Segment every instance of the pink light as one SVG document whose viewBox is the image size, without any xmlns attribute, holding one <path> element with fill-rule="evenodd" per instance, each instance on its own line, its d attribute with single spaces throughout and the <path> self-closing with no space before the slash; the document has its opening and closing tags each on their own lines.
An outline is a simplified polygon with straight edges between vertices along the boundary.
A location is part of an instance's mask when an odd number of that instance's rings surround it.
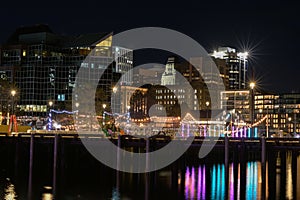
<svg viewBox="0 0 300 200">
<path fill-rule="evenodd" d="M 230 172 L 229 181 L 230 183 L 229 188 L 230 186 L 229 191 L 229 198 L 230 200 L 234 200 L 234 166 L 232 162 L 230 169 L 231 167 Z"/>
<path fill-rule="evenodd" d="M 201 172 L 201 166 L 199 166 L 198 171 L 198 178 L 197 193 L 197 199 L 200 199 L 201 189 L 202 180 L 201 177 L 202 179 Z"/>
<path fill-rule="evenodd" d="M 191 182 L 190 187 L 191 199 L 194 199 L 195 189 L 195 180 L 196 182 L 195 177 L 195 171 L 194 167 L 192 167 Z"/>
<path fill-rule="evenodd" d="M 185 198 L 188 198 L 189 196 L 189 188 L 190 176 L 190 172 L 188 166 L 185 174 Z"/>
<path fill-rule="evenodd" d="M 202 187 L 202 199 L 205 199 L 206 189 L 206 183 L 205 185 L 206 177 L 205 167 L 204 165 L 202 170 L 203 170 L 202 176 L 203 174 L 203 177 L 202 182 L 203 180 Z"/>
</svg>

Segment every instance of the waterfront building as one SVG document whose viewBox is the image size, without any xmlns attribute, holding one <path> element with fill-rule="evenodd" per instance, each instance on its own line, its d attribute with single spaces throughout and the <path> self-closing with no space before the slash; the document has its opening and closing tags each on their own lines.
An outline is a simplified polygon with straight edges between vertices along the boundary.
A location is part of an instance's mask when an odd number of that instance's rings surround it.
<svg viewBox="0 0 300 200">
<path fill-rule="evenodd" d="M 279 97 L 276 102 L 278 105 L 276 112 L 277 111 L 280 118 L 278 119 L 279 123 L 279 128 L 283 130 L 288 133 L 300 133 L 300 94 L 298 93 L 283 93 L 285 94 L 280 94 Z"/>
<path fill-rule="evenodd" d="M 20 100 L 18 103 L 18 108 L 24 115 L 37 116 L 44 116 L 49 109 L 48 101 L 54 101 L 53 107 L 59 109 L 71 109 L 72 94 L 78 69 L 82 66 L 91 70 L 88 79 L 98 79 L 100 72 L 102 75 L 98 85 L 104 92 L 108 100 L 111 95 L 113 86 L 121 77 L 122 84 L 129 85 L 132 83 L 132 73 L 125 73 L 133 67 L 133 52 L 129 49 L 112 46 L 112 32 L 89 34 L 84 34 L 77 36 L 66 36 L 53 33 L 47 25 L 36 25 L 34 26 L 18 28 L 1 48 L 0 71 L 1 76 L 6 76 L 8 80 L 16 83 L 20 92 Z M 88 55 L 90 59 L 85 61 Z M 105 70 L 103 69 L 107 66 L 110 66 Z M 89 55 L 92 51 L 93 55 Z"/>
<path fill-rule="evenodd" d="M 228 91 L 222 91 L 221 93 L 221 97 L 220 106 L 222 110 L 226 110 L 230 111 L 231 110 L 235 110 L 235 112 L 240 114 L 242 118 L 241 120 L 248 122 L 250 122 L 250 108 L 249 104 L 250 96 L 249 90 L 232 90 Z"/>
</svg>

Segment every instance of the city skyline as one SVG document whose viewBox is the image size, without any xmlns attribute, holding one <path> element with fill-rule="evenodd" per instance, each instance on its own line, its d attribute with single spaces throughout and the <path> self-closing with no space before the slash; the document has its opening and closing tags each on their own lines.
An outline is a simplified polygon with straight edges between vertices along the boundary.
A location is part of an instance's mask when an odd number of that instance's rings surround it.
<svg viewBox="0 0 300 200">
<path fill-rule="evenodd" d="M 295 91 L 299 92 L 299 87 L 294 84 L 300 69 L 297 59 L 297 51 L 299 44 L 299 24 L 297 20 L 297 10 L 298 6 L 296 2 L 286 1 L 283 2 L 279 1 L 250 1 L 204 2 L 199 5 L 192 3 L 178 4 L 165 2 L 157 4 L 153 3 L 149 3 L 145 5 L 135 2 L 127 3 L 123 2 L 115 4 L 108 2 L 92 2 L 83 5 L 84 9 L 78 5 L 73 5 L 69 8 L 65 7 L 69 5 L 59 2 L 53 2 L 47 7 L 37 4 L 33 2 L 23 3 L 16 7 L 9 2 L 5 2 L 2 8 L 4 8 L 0 15 L 3 20 L 1 24 L 3 28 L 0 34 L 0 41 L 2 44 L 17 27 L 41 23 L 49 24 L 55 32 L 68 35 L 78 35 L 84 33 L 93 33 L 101 31 L 113 31 L 117 33 L 133 28 L 151 26 L 170 28 L 181 32 L 191 37 L 200 43 L 209 53 L 219 46 L 231 46 L 241 51 L 248 50 L 251 56 L 249 60 L 249 65 L 255 69 L 256 78 L 259 79 L 262 87 L 277 92 L 290 92 Z M 10 13 L 11 8 L 15 11 Z M 100 10 L 97 8 L 106 8 Z"/>
</svg>

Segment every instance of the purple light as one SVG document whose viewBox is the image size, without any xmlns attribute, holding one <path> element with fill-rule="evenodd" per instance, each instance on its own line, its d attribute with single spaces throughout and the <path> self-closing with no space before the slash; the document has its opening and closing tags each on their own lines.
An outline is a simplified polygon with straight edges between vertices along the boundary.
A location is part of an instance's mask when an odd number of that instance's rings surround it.
<svg viewBox="0 0 300 200">
<path fill-rule="evenodd" d="M 191 199 L 194 199 L 195 189 L 195 180 L 196 182 L 195 177 L 195 171 L 194 167 L 192 167 L 191 182 L 190 193 L 191 193 L 190 197 L 191 195 Z"/>
<path fill-rule="evenodd" d="M 205 166 L 204 165 L 202 171 L 203 169 L 203 175 L 202 173 L 203 177 L 202 182 L 203 180 L 202 187 L 202 199 L 205 199 L 206 189 L 206 183 L 205 185 L 206 177 L 205 170 Z"/>
<path fill-rule="evenodd" d="M 185 178 L 185 198 L 188 199 L 189 195 L 189 189 L 190 175 L 189 167 L 188 166 L 186 171 Z"/>
<path fill-rule="evenodd" d="M 229 188 L 230 186 L 230 191 L 229 198 L 230 200 L 234 200 L 234 166 L 232 162 L 230 169 L 231 167 L 230 172 L 230 178 L 229 183 L 230 181 L 230 185 Z"/>
<path fill-rule="evenodd" d="M 201 189 L 201 182 L 202 184 L 201 180 L 202 181 L 201 177 L 202 179 L 201 172 L 201 166 L 199 166 L 198 171 L 198 178 L 197 193 L 197 199 L 200 199 Z"/>
</svg>

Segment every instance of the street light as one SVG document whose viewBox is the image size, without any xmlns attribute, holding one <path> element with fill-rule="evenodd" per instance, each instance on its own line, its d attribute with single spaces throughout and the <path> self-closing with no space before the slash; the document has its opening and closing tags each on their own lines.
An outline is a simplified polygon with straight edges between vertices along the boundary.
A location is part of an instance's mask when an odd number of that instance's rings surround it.
<svg viewBox="0 0 300 200">
<path fill-rule="evenodd" d="M 116 93 L 117 91 L 117 87 L 113 87 L 113 93 Z"/>
<path fill-rule="evenodd" d="M 207 121 L 206 132 L 206 136 L 208 133 L 208 108 L 210 104 L 210 102 L 208 101 L 205 102 L 206 106 L 206 117 Z"/>
<path fill-rule="evenodd" d="M 12 130 L 14 126 L 14 96 L 16 95 L 16 91 L 15 90 L 11 90 L 12 100 L 12 116 L 11 118 Z"/>
<path fill-rule="evenodd" d="M 103 122 L 102 120 L 103 127 L 104 129 L 105 123 L 105 112 L 106 104 L 104 104 L 102 105 L 103 109 Z"/>
<path fill-rule="evenodd" d="M 253 90 L 255 86 L 255 82 L 250 82 L 250 88 Z"/>
<path fill-rule="evenodd" d="M 78 115 L 79 113 L 78 108 L 80 104 L 77 102 L 75 104 L 76 109 L 75 113 L 76 112 L 75 118 L 74 129 L 77 130 L 78 130 L 78 123 L 79 125 L 78 119 Z"/>
<path fill-rule="evenodd" d="M 16 91 L 14 90 L 11 91 L 12 99 L 12 115 L 14 115 L 14 96 L 16 95 Z"/>
<path fill-rule="evenodd" d="M 48 130 L 52 130 L 52 119 L 51 108 L 53 105 L 53 101 L 50 100 L 48 103 L 49 105 L 49 117 L 48 126 Z"/>
<path fill-rule="evenodd" d="M 251 125 L 253 125 L 254 121 L 254 89 L 256 84 L 254 83 L 256 82 L 250 82 L 249 87 L 250 85 L 250 100 L 249 98 L 250 102 L 250 115 Z M 255 136 L 254 135 L 254 127 L 251 127 L 251 137 Z"/>
<path fill-rule="evenodd" d="M 53 103 L 53 101 L 49 101 L 49 103 L 50 109 L 52 107 Z"/>
</svg>

